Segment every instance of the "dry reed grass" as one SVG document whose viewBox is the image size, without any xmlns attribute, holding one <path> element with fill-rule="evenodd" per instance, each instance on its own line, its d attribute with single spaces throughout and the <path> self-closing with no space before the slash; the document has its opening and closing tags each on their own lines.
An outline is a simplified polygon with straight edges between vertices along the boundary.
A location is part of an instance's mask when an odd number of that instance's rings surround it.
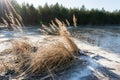
<svg viewBox="0 0 120 80">
<path fill-rule="evenodd" d="M 46 47 L 44 46 L 38 49 L 37 53 L 35 54 L 31 54 L 31 58 L 32 58 L 30 62 L 28 62 L 28 65 L 24 65 L 25 67 L 29 65 L 29 66 L 25 72 L 27 75 L 30 74 L 41 73 L 45 71 L 46 72 L 47 72 L 49 68 L 50 71 L 58 71 L 65 68 L 65 67 L 71 63 L 68 62 L 71 62 L 74 58 L 74 56 L 63 46 L 65 45 L 61 45 L 61 44 L 59 45 L 47 45 Z"/>
<path fill-rule="evenodd" d="M 46 27 L 48 26 L 43 25 L 43 29 L 40 30 L 44 30 L 47 34 L 48 35 L 55 35 L 57 34 L 52 31 L 52 30 L 56 30 L 58 32 L 57 36 L 59 33 L 59 38 L 63 38 L 61 39 L 57 39 L 59 40 L 54 41 L 54 38 L 53 41 L 49 41 L 45 43 L 47 44 L 40 44 L 36 53 L 35 54 L 31 54 L 29 58 L 30 58 L 28 62 L 28 59 L 27 59 L 23 61 L 23 66 L 22 64 L 23 71 L 24 73 L 19 76 L 24 75 L 31 75 L 36 73 L 49 72 L 47 71 L 52 72 L 57 71 L 57 72 L 61 70 L 63 70 L 72 63 L 75 59 L 75 55 L 79 53 L 79 50 L 77 46 L 72 39 L 69 32 L 68 32 L 65 24 L 56 18 L 55 21 L 56 22 L 58 26 L 57 28 L 53 26 L 57 26 L 56 25 L 52 20 L 51 28 Z M 52 25 L 53 24 L 55 25 Z"/>
<path fill-rule="evenodd" d="M 75 28 L 77 25 L 77 19 L 73 13 L 73 21 Z"/>
<path fill-rule="evenodd" d="M 1 17 L 2 20 L 5 27 L 7 27 L 8 30 L 12 30 L 19 31 L 23 33 L 22 31 L 22 27 L 20 26 L 24 26 L 22 21 L 22 17 L 18 14 L 14 8 L 11 3 L 11 0 L 3 0 L 5 4 L 5 8 L 4 13 L 5 13 L 5 17 Z"/>
<path fill-rule="evenodd" d="M 17 58 L 18 59 L 16 59 L 18 63 L 19 61 L 19 63 L 23 61 L 25 61 L 23 60 L 30 56 L 31 53 L 35 52 L 34 48 L 33 47 L 28 40 L 16 40 L 18 39 L 15 40 L 11 42 L 12 44 L 11 53 L 15 54 Z"/>
<path fill-rule="evenodd" d="M 42 29 L 39 30 L 45 35 L 67 35 L 65 34 L 70 35 L 70 34 L 67 30 L 66 24 L 62 21 L 58 20 L 60 19 L 55 18 L 55 23 L 52 19 L 51 23 L 49 23 L 49 25 L 50 27 L 45 26 L 47 25 L 42 25 Z M 75 28 L 77 25 L 77 17 L 76 19 L 75 15 L 73 15 L 73 21 Z M 68 20 L 66 18 L 66 22 L 69 27 L 70 25 L 70 24 Z"/>
<path fill-rule="evenodd" d="M 70 52 L 78 52 L 78 48 L 77 45 L 74 42 L 69 31 L 67 30 L 67 28 L 64 22 L 60 21 L 59 19 L 55 18 L 55 21 L 57 24 L 54 23 L 54 21 L 52 21 L 52 24 L 50 24 L 50 27 L 47 27 L 47 26 L 43 26 L 43 29 L 40 29 L 42 30 L 45 31 L 43 32 L 45 35 L 59 35 L 63 39 L 63 43 L 67 43 L 68 46 L 69 46 L 67 49 L 70 50 Z M 76 18 L 75 15 L 73 15 L 73 21 L 76 26 L 76 21 L 78 20 Z M 67 20 L 67 22 L 69 21 Z M 64 44 L 64 45 L 66 45 Z M 69 24 L 69 23 L 68 23 Z M 57 26 L 58 26 L 58 27 Z M 44 32 L 45 32 L 45 33 Z"/>
<path fill-rule="evenodd" d="M 12 45 L 13 45 L 12 50 L 15 54 L 16 52 L 17 57 L 20 62 L 19 61 L 19 69 L 17 70 L 23 73 L 18 77 L 25 75 L 31 75 L 40 73 L 40 74 L 45 72 L 49 74 L 49 72 L 58 72 L 65 69 L 70 65 L 72 64 L 75 59 L 75 55 L 79 53 L 79 50 L 77 46 L 72 39 L 69 32 L 68 32 L 65 24 L 56 18 L 55 21 L 58 24 L 56 25 L 52 20 L 51 26 L 53 27 L 49 28 L 47 26 L 43 25 L 43 29 L 40 30 L 44 30 L 47 34 L 47 35 L 51 34 L 53 35 L 57 35 L 57 36 L 53 36 L 51 37 L 51 41 L 47 40 L 45 45 L 45 43 L 41 43 L 37 45 L 38 49 L 35 52 L 31 50 L 32 48 L 32 47 L 29 43 L 29 41 L 13 41 Z M 57 34 L 52 31 L 56 31 L 59 33 Z M 57 28 L 52 26 L 58 26 Z M 55 37 L 58 39 L 54 40 Z M 53 24 L 55 25 L 52 25 Z"/>
<path fill-rule="evenodd" d="M 79 50 L 77 46 L 72 39 L 72 37 L 70 35 L 69 31 L 67 31 L 66 25 L 61 21 L 56 18 L 55 21 L 58 24 L 55 24 L 52 20 L 51 26 L 49 29 L 47 26 L 43 25 L 43 29 L 40 29 L 47 33 L 47 35 L 56 35 L 58 36 L 53 36 L 51 39 L 51 41 L 46 41 L 46 44 L 42 43 L 38 44 L 38 49 L 35 51 L 32 50 L 32 47 L 29 41 L 17 41 L 19 40 L 13 41 L 12 45 L 12 49 L 13 53 L 15 53 L 19 62 L 18 67 L 20 68 L 17 70 L 23 73 L 18 77 L 25 75 L 27 75 L 27 76 L 40 73 L 40 74 L 45 72 L 49 74 L 50 73 L 54 72 L 58 72 L 65 69 L 70 65 L 72 64 L 75 59 L 75 55 L 79 53 Z M 58 39 L 54 40 L 55 37 Z M 57 33 L 57 34 L 55 33 L 56 31 Z M 57 26 L 59 27 L 56 27 Z"/>
<path fill-rule="evenodd" d="M 45 43 L 47 44 L 37 44 L 40 46 L 33 47 L 28 40 L 16 40 L 12 41 L 11 53 L 15 54 L 17 58 L 16 60 L 18 64 L 17 67 L 19 72 L 22 73 L 20 76 L 27 75 L 32 75 L 36 73 L 48 72 L 49 73 L 53 72 L 57 72 L 61 70 L 63 70 L 72 63 L 75 59 L 75 57 L 74 56 L 79 53 L 79 50 L 77 46 L 72 39 L 72 38 L 69 32 L 66 27 L 65 23 L 61 21 L 56 18 L 55 17 L 55 22 L 51 20 L 50 27 L 48 27 L 44 25 L 42 25 L 42 29 L 39 30 L 42 32 L 46 35 L 55 35 L 59 36 L 59 38 L 63 38 L 55 41 L 49 41 Z M 10 12 L 8 11 L 6 11 L 6 17 L 10 22 L 11 27 L 12 25 L 13 30 L 20 30 L 18 31 L 22 32 L 22 27 L 21 29 L 22 23 L 22 18 L 17 13 L 14 8 L 10 3 L 9 1 L 5 0 L 6 1 L 6 5 L 8 8 L 10 5 Z M 73 15 L 73 18 L 74 26 L 78 25 L 76 24 L 77 18 L 76 20 L 75 15 Z M 3 18 L 2 18 L 5 25 L 8 26 L 9 26 L 9 23 Z M 67 25 L 69 26 L 70 24 L 67 19 L 66 21 Z M 38 48 L 38 49 L 35 48 L 39 47 Z M 53 36 L 55 37 L 57 36 Z M 7 5 L 8 3 L 8 6 Z"/>
<path fill-rule="evenodd" d="M 29 42 L 30 41 L 24 40 L 19 41 L 21 40 L 15 40 L 11 42 L 12 44 L 12 49 L 13 53 L 18 53 L 16 54 L 23 53 L 30 53 L 31 49 L 31 46 Z"/>
<path fill-rule="evenodd" d="M 70 22 L 66 19 L 67 26 L 70 26 Z"/>
<path fill-rule="evenodd" d="M 4 61 L 0 60 L 0 73 L 4 72 L 5 70 L 5 65 L 4 67 L 3 62 Z"/>
</svg>

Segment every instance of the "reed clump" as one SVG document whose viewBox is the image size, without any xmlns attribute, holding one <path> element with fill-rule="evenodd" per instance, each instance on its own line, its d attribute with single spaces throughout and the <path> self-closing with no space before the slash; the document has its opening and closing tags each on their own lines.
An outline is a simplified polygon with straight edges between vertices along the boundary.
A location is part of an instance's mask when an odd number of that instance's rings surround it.
<svg viewBox="0 0 120 80">
<path fill-rule="evenodd" d="M 12 49 L 13 53 L 18 53 L 16 54 L 25 53 L 30 53 L 31 49 L 31 45 L 30 45 L 29 41 L 25 40 L 23 41 L 17 40 L 15 40 L 11 42 L 12 44 Z"/>
<path fill-rule="evenodd" d="M 44 35 L 46 35 L 53 34 L 51 35 L 55 35 L 57 36 L 53 36 L 50 38 L 51 40 L 50 42 L 48 38 L 48 42 L 47 40 L 46 43 L 42 44 L 39 44 L 38 49 L 35 53 L 30 54 L 29 61 L 27 60 L 29 59 L 23 60 L 22 59 L 23 66 L 22 64 L 23 71 L 24 73 L 20 75 L 31 75 L 37 73 L 47 72 L 49 71 L 54 72 L 66 69 L 66 67 L 67 67 L 72 64 L 72 63 L 75 59 L 75 54 L 76 56 L 79 52 L 79 50 L 77 46 L 74 42 L 71 36 L 70 37 L 70 33 L 68 32 L 66 27 L 65 24 L 56 18 L 55 20 L 57 24 L 57 25 L 55 26 L 55 22 L 53 26 L 52 24 L 52 27 L 51 27 L 43 26 L 43 29 L 40 30 L 44 30 L 47 34 Z M 54 33 L 50 30 L 54 30 L 53 29 L 58 32 L 58 34 Z M 57 26 L 59 27 L 56 28 L 56 27 Z M 54 25 L 55 27 L 54 26 L 53 28 Z"/>
<path fill-rule="evenodd" d="M 66 66 L 72 63 L 70 63 L 74 58 L 74 56 L 66 49 L 64 45 L 47 45 L 49 46 L 44 47 L 46 46 L 42 46 L 45 48 L 40 47 L 42 48 L 39 48 L 36 54 L 31 54 L 31 60 L 32 61 L 28 62 L 28 65 L 24 65 L 25 67 L 29 65 L 29 66 L 25 71 L 26 74 L 28 75 L 37 73 L 48 72 L 48 68 L 50 71 L 58 71 L 64 69 L 65 69 Z"/>
<path fill-rule="evenodd" d="M 48 73 L 49 72 L 58 72 L 65 69 L 70 65 L 72 64 L 72 63 L 75 59 L 75 54 L 76 56 L 79 52 L 79 50 L 77 46 L 71 36 L 69 31 L 67 31 L 67 29 L 66 24 L 62 21 L 58 20 L 60 19 L 55 18 L 55 21 L 51 21 L 50 26 L 51 27 L 48 27 L 44 25 L 42 25 L 42 29 L 39 30 L 45 35 L 52 35 L 51 41 L 46 41 L 46 43 L 38 43 L 37 45 L 33 46 L 30 42 L 29 40 L 19 40 L 15 39 L 15 40 L 11 42 L 12 46 L 10 49 L 11 49 L 11 53 L 15 54 L 16 56 L 16 61 L 18 69 L 18 71 L 22 74 L 18 75 L 20 76 L 26 75 L 27 76 L 35 74 L 35 73 L 38 74 L 38 73 L 41 74 L 44 72 Z M 19 16 L 15 11 L 11 4 L 9 2 L 9 6 L 11 6 L 11 8 L 12 12 L 14 12 L 17 18 L 14 17 L 12 13 L 10 13 L 9 12 L 9 16 L 6 12 L 6 18 L 11 22 L 9 23 L 3 18 L 2 18 L 5 25 L 10 26 L 16 31 L 17 30 L 21 32 L 23 32 L 21 26 L 22 26 L 22 22 L 20 17 Z M 76 19 L 74 15 L 73 17 L 73 21 L 75 26 L 76 26 Z M 70 23 L 66 19 L 67 25 L 70 25 Z"/>
<path fill-rule="evenodd" d="M 65 43 L 67 44 L 71 43 L 72 39 L 70 42 L 68 42 L 69 40 L 70 39 L 66 40 L 67 39 L 64 35 L 64 37 L 61 37 L 57 36 L 59 37 L 52 37 L 54 38 L 52 39 L 57 39 L 59 40 L 53 41 L 55 40 L 51 41 L 53 42 L 49 41 L 46 41 L 46 43 L 40 43 L 40 44 L 36 46 L 32 46 L 28 40 L 17 40 L 10 42 L 12 43 L 11 52 L 12 53 L 16 55 L 16 60 L 14 61 L 18 63 L 17 64 L 15 67 L 17 67 L 16 70 L 16 72 L 23 73 L 20 75 L 24 76 L 28 76 L 36 74 L 48 73 L 48 71 L 54 72 L 58 72 L 67 68 L 74 62 L 75 58 L 76 57 L 74 57 L 77 52 L 72 51 L 74 50 L 76 51 L 76 45 L 74 49 L 74 47 L 75 44 L 72 44 L 73 46 L 67 45 L 65 45 Z M 63 41 L 60 40 L 62 39 Z M 66 43 L 67 41 L 68 43 Z"/>
</svg>

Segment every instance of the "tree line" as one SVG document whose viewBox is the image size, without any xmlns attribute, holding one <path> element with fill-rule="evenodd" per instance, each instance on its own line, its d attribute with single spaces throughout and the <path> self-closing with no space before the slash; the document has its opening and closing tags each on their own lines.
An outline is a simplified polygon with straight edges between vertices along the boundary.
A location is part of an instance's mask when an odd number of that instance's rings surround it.
<svg viewBox="0 0 120 80">
<path fill-rule="evenodd" d="M 80 25 L 120 25 L 120 10 L 116 10 L 112 12 L 107 11 L 103 8 L 100 10 L 96 9 L 92 9 L 90 10 L 86 9 L 84 5 L 80 8 L 67 8 L 61 5 L 60 6 L 57 2 L 55 5 L 50 5 L 49 7 L 47 3 L 43 6 L 44 7 L 40 6 L 36 8 L 31 4 L 31 5 L 27 3 L 28 4 L 23 3 L 22 5 L 19 5 L 16 0 L 12 0 L 12 2 L 11 2 L 14 7 L 19 14 L 20 14 L 23 19 L 24 24 L 36 25 L 44 23 L 44 24 L 48 24 L 51 20 L 54 20 L 54 18 L 57 18 L 63 21 L 65 21 L 65 19 L 69 19 L 67 20 L 72 24 L 73 24 L 72 19 L 73 14 L 75 14 L 77 18 L 77 24 Z M 0 17 L 4 16 L 3 15 L 4 8 L 0 7 Z"/>
</svg>

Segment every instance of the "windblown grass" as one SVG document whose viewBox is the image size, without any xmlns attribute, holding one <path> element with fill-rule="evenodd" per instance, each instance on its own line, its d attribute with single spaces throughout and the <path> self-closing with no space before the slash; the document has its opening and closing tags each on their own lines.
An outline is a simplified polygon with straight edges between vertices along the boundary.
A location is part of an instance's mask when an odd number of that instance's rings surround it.
<svg viewBox="0 0 120 80">
<path fill-rule="evenodd" d="M 12 48 L 11 49 L 12 53 L 16 55 L 17 56 L 17 60 L 20 62 L 25 59 L 25 58 L 31 54 L 32 50 L 31 51 L 32 47 L 28 41 L 22 41 L 16 40 L 12 42 Z"/>
<path fill-rule="evenodd" d="M 39 30 L 45 35 L 65 35 L 65 34 L 69 35 L 71 34 L 67 31 L 67 27 L 66 24 L 62 21 L 58 20 L 60 19 L 55 18 L 55 21 L 52 20 L 50 24 L 49 22 L 49 26 L 51 27 L 47 27 L 46 25 L 42 25 L 42 29 Z M 73 21 L 75 28 L 77 25 L 77 17 L 76 19 L 75 15 L 73 15 Z M 66 22 L 69 27 L 70 25 L 70 24 L 68 20 L 66 18 Z"/>
<path fill-rule="evenodd" d="M 40 73 L 41 75 L 44 72 L 49 73 L 54 72 L 58 72 L 67 68 L 75 59 L 75 57 L 74 56 L 79 53 L 79 50 L 77 46 L 74 42 L 70 34 L 67 30 L 66 24 L 62 21 L 58 20 L 60 19 L 55 18 L 55 21 L 51 21 L 50 26 L 51 27 L 48 27 L 44 25 L 42 25 L 42 29 L 39 30 L 45 35 L 52 35 L 52 39 L 50 42 L 49 40 L 44 43 L 38 43 L 37 45 L 33 46 L 30 42 L 29 40 L 18 40 L 16 39 L 11 42 L 12 46 L 10 49 L 12 54 L 16 55 L 15 63 L 17 63 L 17 71 L 21 73 L 21 75 L 19 76 L 27 75 L 27 76 Z M 12 12 L 9 13 L 10 12 L 6 12 L 6 18 L 11 22 L 9 23 L 3 18 L 2 18 L 5 25 L 8 26 L 10 26 L 14 29 L 12 30 L 17 30 L 21 32 L 22 32 L 22 27 L 21 29 L 22 23 L 21 18 L 14 9 L 10 3 L 6 1 L 9 5 L 10 7 Z M 73 18 L 74 26 L 78 25 L 76 23 L 76 20 L 75 15 L 73 15 Z M 67 19 L 66 21 L 67 25 L 69 26 L 70 24 Z M 55 40 L 53 39 L 58 38 Z M 13 13 L 11 13 L 14 12 L 14 16 Z"/>
<path fill-rule="evenodd" d="M 44 46 L 38 49 L 37 53 L 34 55 L 33 53 L 31 56 L 32 58 L 30 62 L 28 62 L 30 65 L 27 70 L 24 71 L 28 74 L 38 73 L 46 71 L 47 73 L 48 69 L 51 71 L 58 71 L 65 68 L 68 64 L 69 65 L 68 63 L 72 61 L 74 58 L 74 56 L 64 47 L 66 46 L 59 44 L 61 45 L 47 45 L 46 47 Z"/>
<path fill-rule="evenodd" d="M 45 35 L 53 34 L 51 35 L 56 35 L 56 33 L 53 33 L 52 30 L 56 30 L 58 32 L 57 36 L 54 36 L 52 41 L 47 41 L 46 44 L 39 44 L 38 50 L 34 54 L 30 54 L 29 61 L 27 60 L 29 59 L 23 60 L 23 67 L 22 65 L 23 71 L 24 73 L 20 75 L 31 75 L 37 73 L 41 73 L 50 71 L 53 72 L 58 72 L 58 71 L 66 69 L 66 67 L 68 67 L 75 59 L 75 57 L 74 56 L 79 53 L 79 50 L 77 46 L 72 39 L 69 32 L 68 32 L 66 27 L 65 24 L 56 18 L 55 20 L 57 24 L 58 27 L 53 27 L 54 26 L 56 25 L 53 23 L 54 25 L 50 28 L 48 28 L 48 27 L 44 25 L 42 30 L 46 30 L 44 31 L 48 34 Z M 61 38 L 57 40 L 54 40 L 54 37 Z"/>
</svg>

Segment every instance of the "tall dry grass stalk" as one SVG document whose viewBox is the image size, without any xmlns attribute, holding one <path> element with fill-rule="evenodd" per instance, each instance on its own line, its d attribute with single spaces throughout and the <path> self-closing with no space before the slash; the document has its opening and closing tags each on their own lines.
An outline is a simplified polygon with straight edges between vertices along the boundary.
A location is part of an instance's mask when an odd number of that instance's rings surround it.
<svg viewBox="0 0 120 80">
<path fill-rule="evenodd" d="M 70 26 L 70 22 L 66 19 L 66 22 L 68 26 Z"/>
<path fill-rule="evenodd" d="M 75 28 L 77 25 L 77 19 L 73 13 L 73 21 Z"/>
<path fill-rule="evenodd" d="M 8 28 L 8 30 L 12 30 L 12 29 L 16 31 L 21 31 L 19 32 L 23 33 L 22 28 L 22 26 L 24 26 L 22 21 L 22 17 L 18 14 L 14 8 L 11 3 L 11 0 L 3 0 L 3 1 L 5 4 L 5 10 L 4 11 L 5 15 L 4 19 L 2 16 L 3 24 L 6 25 L 4 26 Z"/>
<path fill-rule="evenodd" d="M 2 20 L 4 25 L 6 26 L 4 27 L 8 27 L 8 24 L 6 20 L 2 17 L 1 18 Z"/>
<path fill-rule="evenodd" d="M 22 18 L 17 12 L 13 6 L 12 5 L 10 0 L 4 0 L 5 3 L 7 8 L 8 14 L 12 14 L 10 13 L 14 14 L 14 15 L 19 21 L 23 26 Z"/>
</svg>

